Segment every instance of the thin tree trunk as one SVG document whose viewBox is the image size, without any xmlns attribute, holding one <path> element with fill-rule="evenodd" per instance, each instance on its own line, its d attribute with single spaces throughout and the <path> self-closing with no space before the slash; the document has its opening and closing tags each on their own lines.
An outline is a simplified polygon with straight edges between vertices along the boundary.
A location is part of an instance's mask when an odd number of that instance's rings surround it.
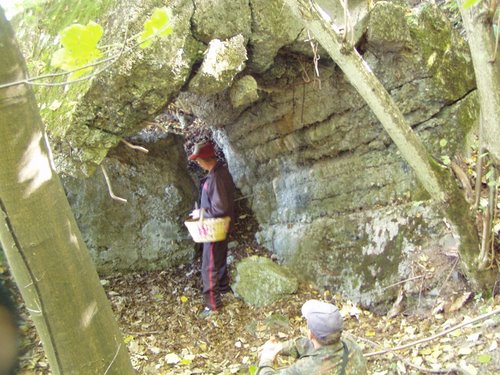
<svg viewBox="0 0 500 375">
<path fill-rule="evenodd" d="M 463 0 L 459 0 L 458 2 L 470 49 L 474 68 L 481 113 L 480 120 L 480 142 L 476 180 L 476 197 L 475 208 L 478 208 L 481 191 L 482 175 L 482 159 L 484 150 L 488 151 L 488 156 L 493 162 L 491 167 L 493 176 L 500 166 L 500 65 L 497 48 L 498 41 L 493 30 L 493 23 L 500 21 L 500 15 L 495 18 L 498 4 L 497 0 L 483 1 L 466 9 Z M 494 214 L 497 202 L 496 191 L 496 186 L 490 186 L 488 206 L 483 213 L 482 226 L 483 224 L 481 251 L 479 269 L 484 269 L 491 263 L 490 259 L 495 258 L 494 247 L 490 253 L 490 243 L 496 239 L 493 230 Z"/>
<path fill-rule="evenodd" d="M 483 146 L 487 149 L 494 160 L 497 166 L 500 166 L 500 58 L 495 55 L 495 46 L 497 43 L 493 29 L 493 23 L 498 19 L 491 19 L 487 7 L 492 1 L 484 1 L 474 6 L 464 9 L 464 0 L 458 0 L 460 10 L 468 41 L 473 63 L 481 111 L 483 115 L 481 117 L 481 128 Z"/>
<path fill-rule="evenodd" d="M 479 288 L 485 287 L 490 280 L 488 275 L 478 272 L 477 265 L 479 253 L 479 239 L 473 218 L 470 213 L 469 207 L 463 195 L 449 170 L 442 167 L 433 160 L 418 137 L 407 123 L 399 109 L 389 94 L 354 47 L 343 44 L 342 36 L 335 26 L 323 19 L 314 2 L 309 0 L 284 0 L 292 12 L 314 36 L 344 73 L 347 79 L 365 100 L 395 144 L 406 162 L 412 167 L 418 180 L 430 195 L 433 200 L 437 202 L 460 236 L 460 252 L 463 270 L 468 276 L 472 284 Z"/>
<path fill-rule="evenodd" d="M 0 91 L 0 239 L 11 270 L 39 334 L 54 374 L 133 374 L 126 347 L 88 251 L 82 239 L 59 179 L 52 166 L 46 137 L 32 90 L 27 85 L 17 85 Z M 17 81 L 26 77 L 25 64 L 17 46 L 13 32 L 0 7 L 0 83 Z"/>
</svg>

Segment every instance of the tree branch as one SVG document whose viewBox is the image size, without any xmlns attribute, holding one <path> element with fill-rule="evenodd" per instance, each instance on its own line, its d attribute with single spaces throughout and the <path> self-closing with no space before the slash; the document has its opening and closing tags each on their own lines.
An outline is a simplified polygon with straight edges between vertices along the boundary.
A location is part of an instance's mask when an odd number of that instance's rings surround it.
<svg viewBox="0 0 500 375">
<path fill-rule="evenodd" d="M 420 275 L 400 281 L 392 284 L 383 288 L 382 290 L 385 290 L 390 288 L 407 282 L 426 277 L 425 275 Z"/>
<path fill-rule="evenodd" d="M 364 355 L 366 358 L 378 355 L 396 351 L 402 350 L 424 343 L 431 341 L 463 327 L 485 319 L 489 317 L 500 313 L 500 308 L 493 311 L 479 316 L 469 321 L 464 322 L 448 329 L 442 332 L 420 340 L 407 344 L 375 352 L 368 353 Z"/>
<path fill-rule="evenodd" d="M 407 365 L 414 368 L 419 370 L 420 371 L 430 373 L 449 373 L 453 371 L 457 371 L 457 368 L 437 369 L 430 369 L 416 365 L 412 363 L 402 356 L 397 353 L 392 353 Z M 371 340 L 349 334 L 351 336 L 357 341 L 363 341 L 368 343 L 374 346 L 381 346 L 380 344 Z"/>
</svg>

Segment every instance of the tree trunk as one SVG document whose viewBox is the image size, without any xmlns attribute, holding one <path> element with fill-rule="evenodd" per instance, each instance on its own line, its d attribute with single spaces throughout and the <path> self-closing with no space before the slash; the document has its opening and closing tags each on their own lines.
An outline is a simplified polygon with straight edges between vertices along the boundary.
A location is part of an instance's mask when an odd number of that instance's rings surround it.
<svg viewBox="0 0 500 375">
<path fill-rule="evenodd" d="M 473 285 L 477 288 L 487 287 L 491 281 L 488 273 L 479 272 L 477 265 L 479 253 L 479 239 L 477 229 L 465 198 L 449 170 L 441 166 L 434 161 L 418 137 L 407 123 L 399 109 L 389 94 L 354 47 L 343 43 L 342 36 L 336 26 L 323 19 L 315 3 L 309 0 L 284 0 L 292 12 L 314 36 L 344 73 L 348 80 L 363 98 L 374 113 L 399 150 L 402 156 L 414 171 L 418 180 L 430 195 L 433 200 L 437 202 L 445 215 L 454 226 L 460 237 L 460 245 L 459 252 L 461 257 L 463 270 Z"/>
<path fill-rule="evenodd" d="M 487 6 L 491 1 L 484 1 L 474 6 L 464 9 L 464 0 L 458 1 L 463 22 L 466 32 L 473 63 L 481 111 L 481 137 L 484 148 L 489 151 L 497 166 L 500 166 L 500 65 L 499 58 L 494 56 L 496 41 L 492 22 L 496 22 L 496 18 L 492 20 L 488 11 Z"/>
<path fill-rule="evenodd" d="M 74 219 L 60 181 L 52 166 L 46 137 L 32 90 L 28 85 L 19 85 L 0 90 L 0 142 L 2 149 L 0 157 L 0 239 L 11 270 L 39 334 L 54 374 L 133 374 L 127 350 L 92 261 Z M 14 34 L 0 7 L 0 83 L 13 82 L 27 77 L 24 61 L 15 41 Z"/>
</svg>

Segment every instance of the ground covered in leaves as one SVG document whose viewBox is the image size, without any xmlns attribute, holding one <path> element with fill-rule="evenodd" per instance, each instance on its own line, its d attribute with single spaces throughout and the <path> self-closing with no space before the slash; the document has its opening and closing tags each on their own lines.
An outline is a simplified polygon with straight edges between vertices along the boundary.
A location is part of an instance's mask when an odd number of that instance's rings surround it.
<svg viewBox="0 0 500 375">
<path fill-rule="evenodd" d="M 456 292 L 455 305 L 444 310 L 439 308 L 437 300 L 433 310 L 421 310 L 417 313 L 400 308 L 394 316 L 378 316 L 355 305 L 333 291 L 319 291 L 312 285 L 302 285 L 297 293 L 269 306 L 257 308 L 246 304 L 234 295 L 224 296 L 224 309 L 218 314 L 206 319 L 199 319 L 198 314 L 201 310 L 201 295 L 200 260 L 198 256 L 192 263 L 169 270 L 102 277 L 101 281 L 114 309 L 130 353 L 132 364 L 140 374 L 254 374 L 258 348 L 272 335 L 284 340 L 303 334 L 304 322 L 299 310 L 304 301 L 313 298 L 331 301 L 338 305 L 345 319 L 345 333 L 356 339 L 368 357 L 369 373 L 374 375 L 438 373 L 461 374 L 498 374 L 500 369 L 498 314 L 494 315 L 406 349 L 380 354 L 373 353 L 428 339 L 462 323 L 498 309 L 498 298 L 471 294 L 462 290 Z M 22 365 L 22 374 L 50 374 L 50 369 L 35 331 L 26 314 L 22 311 L 25 320 Z M 253 241 L 255 223 L 251 217 L 240 212 L 239 238 L 232 242 L 229 259 L 232 270 L 240 258 L 252 255 L 270 256 Z M 286 365 L 285 359 L 280 359 L 279 366 Z"/>
</svg>

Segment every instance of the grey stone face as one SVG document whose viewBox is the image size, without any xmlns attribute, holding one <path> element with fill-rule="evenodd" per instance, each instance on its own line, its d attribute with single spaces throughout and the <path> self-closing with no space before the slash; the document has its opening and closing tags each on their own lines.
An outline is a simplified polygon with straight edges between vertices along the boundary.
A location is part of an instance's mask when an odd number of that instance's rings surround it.
<svg viewBox="0 0 500 375">
<path fill-rule="evenodd" d="M 196 76 L 190 81 L 189 90 L 196 94 L 209 95 L 218 93 L 228 88 L 232 85 L 234 77 L 244 69 L 247 56 L 243 36 L 239 34 L 225 41 L 215 39 L 211 41 L 205 54 L 204 59 Z"/>
<path fill-rule="evenodd" d="M 320 287 L 342 293 L 365 306 L 375 306 L 396 296 L 397 288 L 385 288 L 398 281 L 411 277 L 415 260 L 421 252 L 439 253 L 456 251 L 456 244 L 443 245 L 442 238 L 453 238 L 453 229 L 446 226 L 411 170 L 371 112 L 333 64 L 325 60 L 319 67 L 321 82 L 304 79 L 302 64 L 276 58 L 273 68 L 281 77 L 273 87 L 266 86 L 267 100 L 257 102 L 236 120 L 219 132 L 232 172 L 244 195 L 248 195 L 261 227 L 256 239 L 277 254 L 280 260 Z M 459 152 L 478 114 L 477 102 L 467 49 L 433 7 L 425 8 L 410 17 L 405 12 L 387 11 L 392 5 L 383 2 L 381 11 L 373 11 L 370 23 L 374 27 L 364 56 L 375 74 L 389 91 L 410 124 L 437 159 Z M 463 66 L 461 79 L 450 74 L 454 66 Z M 424 25 L 433 25 L 439 35 L 424 32 Z M 388 15 L 398 18 L 384 31 Z M 393 28 L 394 24 L 404 25 L 400 35 Z M 440 146 L 440 139 L 447 139 L 447 146 Z"/>
<path fill-rule="evenodd" d="M 108 174 L 114 195 L 128 200 L 124 203 L 111 199 L 103 173 L 99 170 L 89 179 L 66 178 L 63 180 L 69 200 L 86 243 L 96 263 L 98 270 L 103 273 L 121 271 L 158 269 L 172 267 L 191 260 L 194 255 L 194 246 L 183 224 L 196 199 L 196 194 L 193 182 L 183 166 L 186 162 L 186 156 L 183 150 L 181 137 L 168 136 L 164 138 L 156 139 L 154 143 L 142 142 L 138 136 L 135 141 L 147 148 L 149 153 L 143 154 L 124 146 L 117 147 L 102 164 Z"/>
<path fill-rule="evenodd" d="M 279 0 L 222 1 L 178 0 L 172 2 L 174 32 L 167 39 L 155 41 L 150 49 L 134 49 L 91 82 L 39 93 L 43 117 L 55 146 L 57 166 L 61 172 L 89 176 L 97 169 L 91 181 L 66 180 L 68 193 L 86 241 L 101 269 L 147 269 L 177 264 L 192 256 L 192 245 L 182 224 L 182 217 L 193 206 L 195 185 L 188 175 L 178 140 L 160 140 L 153 148 L 172 143 L 176 153 L 142 155 L 118 145 L 121 139 L 137 133 L 171 102 L 213 128 L 236 183 L 248 200 L 260 226 L 258 241 L 304 277 L 322 287 L 344 293 L 356 301 L 370 306 L 394 297 L 395 290 L 384 287 L 411 275 L 411 261 L 422 251 L 444 252 L 454 247 L 453 228 L 448 228 L 372 112 L 321 48 L 313 53 L 307 33 Z M 401 7 L 401 2 L 377 2 L 367 17 L 365 1 L 348 1 L 354 8 L 353 39 L 364 59 L 391 95 L 415 132 L 438 161 L 459 153 L 478 116 L 473 69 L 466 44 L 435 7 L 423 4 L 416 12 Z M 138 1 L 118 0 L 103 17 L 108 42 L 121 40 L 126 32 L 136 33 L 160 1 L 148 0 Z M 98 166 L 101 162 L 108 171 L 116 193 L 130 200 L 126 205 L 111 200 Z M 327 7 L 330 2 L 320 2 L 339 28 L 343 25 L 337 9 Z M 58 107 L 54 101 L 64 94 L 66 100 Z M 226 69 L 214 65 L 213 61 L 224 62 Z"/>
<path fill-rule="evenodd" d="M 249 0 L 198 0 L 194 2 L 195 8 L 193 19 L 193 35 L 199 40 L 208 44 L 214 39 L 227 40 L 239 34 L 241 34 L 247 41 L 251 34 L 252 15 Z"/>
</svg>

